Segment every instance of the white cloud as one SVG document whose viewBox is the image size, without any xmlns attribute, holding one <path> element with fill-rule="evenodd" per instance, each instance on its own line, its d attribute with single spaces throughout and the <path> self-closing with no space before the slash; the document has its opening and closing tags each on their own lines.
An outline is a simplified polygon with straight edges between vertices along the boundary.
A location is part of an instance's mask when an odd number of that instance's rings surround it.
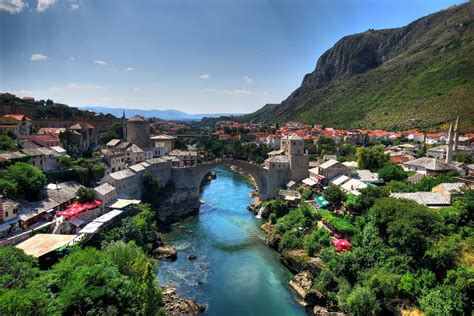
<svg viewBox="0 0 474 316">
<path fill-rule="evenodd" d="M 66 84 L 68 85 L 65 86 L 70 89 L 85 90 L 103 90 L 106 88 L 102 86 L 94 84 L 83 84 L 75 82 L 74 82 Z"/>
<path fill-rule="evenodd" d="M 142 91 L 142 89 L 137 87 L 135 87 L 131 90 L 133 90 L 133 92 L 138 92 Z"/>
<path fill-rule="evenodd" d="M 101 65 L 105 65 L 108 64 L 104 61 L 100 60 L 95 60 L 94 63 L 97 64 Z"/>
<path fill-rule="evenodd" d="M 17 14 L 21 12 L 22 10 L 28 6 L 27 2 L 23 0 L 0 0 L 0 11 L 6 11 L 11 14 Z"/>
<path fill-rule="evenodd" d="M 210 78 L 210 75 L 208 74 L 204 74 L 200 76 L 200 79 L 205 79 L 206 80 Z"/>
<path fill-rule="evenodd" d="M 253 79 L 247 76 L 242 77 L 244 78 L 244 80 L 248 83 L 252 83 L 253 81 Z"/>
<path fill-rule="evenodd" d="M 70 57 L 70 61 L 73 62 L 74 61 L 74 57 Z"/>
<path fill-rule="evenodd" d="M 72 83 L 68 83 L 64 86 L 50 87 L 46 90 L 49 92 L 57 92 L 67 90 L 73 90 L 90 91 L 105 90 L 105 87 L 101 86 L 102 85 L 90 84 L 84 84 L 76 82 L 70 82 Z"/>
<path fill-rule="evenodd" d="M 47 59 L 47 56 L 40 54 L 33 54 L 31 57 L 31 61 L 42 61 Z"/>
<path fill-rule="evenodd" d="M 135 69 L 133 67 L 129 67 L 128 66 L 127 71 L 132 71 Z"/>
<path fill-rule="evenodd" d="M 49 7 L 55 4 L 56 2 L 56 0 L 38 0 L 37 5 L 37 11 L 43 12 Z"/>
<path fill-rule="evenodd" d="M 248 96 L 257 94 L 257 93 L 252 91 L 246 90 L 234 90 L 230 91 L 224 90 L 224 94 L 232 95 L 237 96 Z"/>
<path fill-rule="evenodd" d="M 80 8 L 79 4 L 71 4 L 71 9 L 74 10 L 78 10 Z"/>
<path fill-rule="evenodd" d="M 243 96 L 262 95 L 268 95 L 268 93 L 266 92 L 259 92 L 241 89 L 229 90 L 206 89 L 205 89 L 201 91 L 217 94 L 215 95 L 224 95 L 239 96 Z"/>
</svg>

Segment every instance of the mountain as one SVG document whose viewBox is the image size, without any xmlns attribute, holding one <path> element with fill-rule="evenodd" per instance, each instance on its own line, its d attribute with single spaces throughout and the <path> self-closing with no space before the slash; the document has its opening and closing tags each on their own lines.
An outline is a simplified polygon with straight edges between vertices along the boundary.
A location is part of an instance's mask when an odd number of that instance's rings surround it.
<svg viewBox="0 0 474 316">
<path fill-rule="evenodd" d="M 242 120 L 257 121 L 280 121 L 297 120 L 309 123 L 320 123 L 338 128 L 371 128 L 400 129 L 413 127 L 429 129 L 442 126 L 460 114 L 463 130 L 474 129 L 474 4 L 466 3 L 421 18 L 403 27 L 393 29 L 371 30 L 342 38 L 335 45 L 320 56 L 314 71 L 304 76 L 301 86 L 280 104 L 268 104 L 256 112 L 243 116 Z"/>
<path fill-rule="evenodd" d="M 217 117 L 233 115 L 242 115 L 241 113 L 237 114 L 189 114 L 181 111 L 175 110 L 149 110 L 124 108 L 113 108 L 94 106 L 88 106 L 79 108 L 83 109 L 90 110 L 98 113 L 111 114 L 117 117 L 121 117 L 124 110 L 126 117 L 130 117 L 134 115 L 140 115 L 144 117 L 151 118 L 158 118 L 166 120 L 200 120 L 205 117 Z"/>
</svg>

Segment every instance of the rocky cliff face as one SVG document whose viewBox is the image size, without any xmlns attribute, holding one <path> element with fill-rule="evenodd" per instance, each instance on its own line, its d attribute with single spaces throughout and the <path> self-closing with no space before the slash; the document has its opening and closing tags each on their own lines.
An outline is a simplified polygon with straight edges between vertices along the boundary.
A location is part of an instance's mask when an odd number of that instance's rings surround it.
<svg viewBox="0 0 474 316">
<path fill-rule="evenodd" d="M 429 94 L 414 94 L 406 101 L 418 107 L 429 98 L 437 105 L 443 105 L 446 89 L 435 87 L 439 84 L 449 86 L 453 92 L 462 85 L 474 86 L 472 76 L 467 75 L 474 69 L 473 38 L 474 33 L 473 4 L 464 4 L 419 19 L 406 26 L 394 29 L 372 30 L 342 38 L 319 58 L 314 71 L 305 75 L 301 85 L 285 101 L 277 105 L 269 105 L 244 118 L 259 121 L 297 119 L 331 124 L 347 127 L 355 121 L 360 125 L 362 120 L 367 118 L 367 114 L 380 115 L 378 109 L 396 105 L 403 95 L 397 85 L 408 78 L 418 81 L 413 84 L 407 83 L 406 89 L 409 95 L 413 87 L 421 84 L 416 76 L 426 76 L 442 67 L 451 70 L 424 83 Z M 357 102 L 364 103 L 364 107 L 357 107 L 363 114 L 342 120 L 339 116 L 346 113 L 345 109 L 352 105 L 351 112 Z M 472 95 L 464 89 L 456 92 L 462 94 L 462 105 L 472 111 L 474 106 L 467 99 Z M 461 104 L 455 106 L 449 105 L 440 108 L 441 111 L 452 110 L 444 119 L 453 116 L 461 108 Z M 320 115 L 322 111 L 329 111 L 333 122 Z M 367 81 L 384 82 L 384 90 L 375 84 Z M 426 123 L 438 125 L 440 122 L 430 118 Z M 442 63 L 452 59 L 452 64 Z M 388 110 L 396 114 L 400 112 Z M 367 105 L 368 99 L 372 104 Z"/>
</svg>

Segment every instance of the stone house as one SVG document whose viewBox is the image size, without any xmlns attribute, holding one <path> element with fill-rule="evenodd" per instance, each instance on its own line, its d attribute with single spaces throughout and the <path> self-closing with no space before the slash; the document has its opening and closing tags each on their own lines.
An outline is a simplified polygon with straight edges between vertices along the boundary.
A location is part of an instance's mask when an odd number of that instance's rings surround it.
<svg viewBox="0 0 474 316">
<path fill-rule="evenodd" d="M 98 144 L 98 134 L 95 128 L 92 124 L 85 122 L 79 122 L 69 127 L 69 128 L 73 133 L 74 137 L 76 137 L 80 149 L 85 151 L 90 149 L 91 146 Z"/>
<path fill-rule="evenodd" d="M 48 148 L 38 147 L 40 148 L 23 149 L 22 152 L 28 156 L 28 163 L 32 165 L 45 172 L 49 172 L 58 170 L 58 166 L 59 158 L 63 156 L 56 151 Z"/>
<path fill-rule="evenodd" d="M 331 159 L 321 164 L 318 168 L 318 173 L 319 175 L 324 177 L 327 181 L 338 175 L 342 174 L 348 176 L 350 176 L 352 172 L 351 168 L 335 160 Z"/>
<path fill-rule="evenodd" d="M 94 187 L 95 198 L 103 202 L 102 206 L 105 207 L 113 203 L 117 200 L 117 192 L 116 188 L 108 183 L 103 183 L 95 188 Z"/>
<path fill-rule="evenodd" d="M 118 197 L 131 198 L 141 199 L 141 184 L 138 180 L 135 173 L 129 169 L 125 169 L 123 170 L 114 172 L 107 175 L 102 179 L 102 183 L 108 183 L 116 188 L 117 195 Z"/>
<path fill-rule="evenodd" d="M 430 156 L 435 158 L 444 160 L 446 157 L 448 150 L 448 145 L 441 145 L 428 149 L 427 152 L 427 156 Z M 472 151 L 469 147 L 462 145 L 458 145 L 456 150 L 455 150 L 453 154 L 459 154 L 472 155 Z"/>
<path fill-rule="evenodd" d="M 179 159 L 179 163 L 177 164 L 173 164 L 173 167 L 193 167 L 197 165 L 197 158 L 198 156 L 196 151 L 185 151 L 176 149 L 172 151 L 169 154 L 170 157 L 175 157 Z"/>
<path fill-rule="evenodd" d="M 155 157 L 163 156 L 169 153 L 175 149 L 175 143 L 176 137 L 168 135 L 162 134 L 163 135 L 158 135 L 150 137 L 150 141 L 151 147 L 159 148 L 163 148 L 163 154 Z"/>
<path fill-rule="evenodd" d="M 423 157 L 405 162 L 402 164 L 404 171 L 414 171 L 421 174 L 431 176 L 435 176 L 441 174 L 446 173 L 455 169 L 456 168 L 436 158 Z"/>
<path fill-rule="evenodd" d="M 24 135 L 30 135 L 32 130 L 31 119 L 26 116 L 22 114 L 7 114 L 0 117 L 0 133 L 10 133 L 17 137 Z"/>
<path fill-rule="evenodd" d="M 18 223 L 20 219 L 18 215 L 18 211 L 19 203 L 12 200 L 4 197 L 0 195 L 0 238 L 5 236 L 16 230 L 18 227 Z"/>
</svg>

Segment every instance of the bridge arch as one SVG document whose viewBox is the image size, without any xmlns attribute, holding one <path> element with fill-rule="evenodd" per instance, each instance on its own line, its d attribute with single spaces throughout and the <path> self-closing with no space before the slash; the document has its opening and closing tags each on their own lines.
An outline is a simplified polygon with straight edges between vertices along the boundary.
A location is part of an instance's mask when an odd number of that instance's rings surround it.
<svg viewBox="0 0 474 316">
<path fill-rule="evenodd" d="M 222 159 L 200 164 L 195 168 L 197 168 L 196 177 L 198 188 L 200 186 L 206 174 L 208 174 L 210 171 L 219 166 L 236 166 L 244 172 L 250 175 L 254 180 L 258 189 L 258 193 L 261 199 L 267 199 L 267 186 L 265 174 L 266 170 L 256 163 L 245 161 L 233 159 Z"/>
</svg>

